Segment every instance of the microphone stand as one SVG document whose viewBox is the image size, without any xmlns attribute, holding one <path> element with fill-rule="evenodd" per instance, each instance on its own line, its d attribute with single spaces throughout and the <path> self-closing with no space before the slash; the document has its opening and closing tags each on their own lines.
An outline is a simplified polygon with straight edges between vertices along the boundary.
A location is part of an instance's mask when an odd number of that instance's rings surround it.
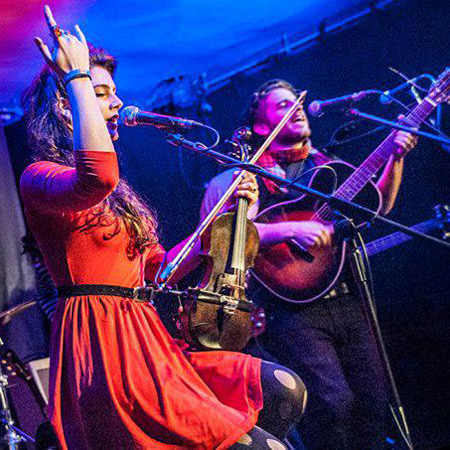
<svg viewBox="0 0 450 450">
<path fill-rule="evenodd" d="M 344 239 L 347 243 L 349 249 L 348 256 L 352 273 L 361 299 L 366 311 L 380 354 L 382 363 L 387 380 L 391 390 L 392 397 L 390 406 L 395 420 L 400 431 L 409 449 L 413 449 L 412 441 L 403 406 L 402 405 L 386 349 L 378 319 L 375 304 L 370 286 L 368 281 L 366 265 L 362 256 L 360 244 L 364 245 L 362 237 L 352 221 L 348 220 L 350 226 L 348 234 Z M 450 145 L 450 140 L 444 137 L 428 133 L 370 114 L 362 112 L 355 108 L 348 108 L 345 112 L 353 116 L 401 130 L 405 131 L 431 139 L 446 145 Z M 399 419 L 396 413 L 397 411 L 399 415 Z"/>
<path fill-rule="evenodd" d="M 179 134 L 168 134 L 167 139 L 172 145 L 184 147 L 213 159 L 221 164 L 236 167 L 266 178 L 284 187 L 288 187 L 326 202 L 337 211 L 350 209 L 354 216 L 357 212 L 362 213 L 372 221 L 377 220 L 385 223 L 409 235 L 434 242 L 450 249 L 450 244 L 438 239 L 419 232 L 384 217 L 378 216 L 376 212 L 355 203 L 330 195 L 321 192 L 272 174 L 252 163 L 243 163 L 239 160 L 209 149 L 202 144 L 189 141 Z M 383 365 L 392 392 L 394 407 L 391 405 L 394 418 L 405 441 L 411 450 L 413 447 L 403 407 L 401 403 L 384 343 L 375 308 L 367 275 L 366 267 L 357 241 L 363 242 L 357 229 L 350 220 L 352 232 L 347 238 L 350 250 L 348 255 L 351 268 L 360 297 L 364 305 L 377 341 Z M 210 214 L 199 226 L 171 263 L 162 271 L 158 288 L 161 291 L 167 290 L 167 283 L 186 258 L 208 225 L 213 219 Z M 450 140 L 424 132 L 384 119 L 361 112 L 351 107 L 347 112 L 363 119 L 371 120 L 393 128 L 407 131 L 413 134 L 424 136 L 449 145 Z M 217 204 L 213 214 L 218 214 L 219 209 Z M 394 406 L 400 415 L 400 420 L 395 414 Z"/>
<path fill-rule="evenodd" d="M 364 251 L 364 242 L 360 232 L 361 227 L 355 226 L 353 219 L 345 219 L 346 222 L 343 234 L 343 239 L 347 244 L 347 256 L 355 284 L 367 318 L 375 340 L 380 356 L 381 362 L 391 394 L 390 405 L 391 411 L 399 430 L 409 449 L 413 450 L 413 446 L 411 437 L 403 406 L 399 394 L 385 345 L 380 325 L 378 320 L 375 302 L 369 281 L 368 270 L 362 251 Z"/>
</svg>

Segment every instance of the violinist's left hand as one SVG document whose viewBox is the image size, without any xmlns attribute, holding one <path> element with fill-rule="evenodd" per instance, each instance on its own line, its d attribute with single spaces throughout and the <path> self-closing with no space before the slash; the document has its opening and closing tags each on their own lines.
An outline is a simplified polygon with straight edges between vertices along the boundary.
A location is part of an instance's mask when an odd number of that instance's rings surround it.
<svg viewBox="0 0 450 450">
<path fill-rule="evenodd" d="M 234 194 L 235 197 L 240 197 L 249 199 L 249 207 L 253 206 L 258 201 L 259 195 L 259 190 L 257 181 L 256 177 L 253 173 L 245 172 L 244 176 L 242 180 L 238 186 Z"/>
<path fill-rule="evenodd" d="M 235 200 L 240 197 L 249 199 L 249 209 L 253 209 L 251 207 L 257 203 L 259 196 L 259 190 L 255 175 L 248 172 L 244 172 L 244 176 L 240 183 L 237 187 L 232 197 L 230 197 L 224 206 L 222 210 L 223 212 L 232 210 L 235 205 Z M 233 175 L 233 182 L 240 172 L 236 171 Z"/>
</svg>

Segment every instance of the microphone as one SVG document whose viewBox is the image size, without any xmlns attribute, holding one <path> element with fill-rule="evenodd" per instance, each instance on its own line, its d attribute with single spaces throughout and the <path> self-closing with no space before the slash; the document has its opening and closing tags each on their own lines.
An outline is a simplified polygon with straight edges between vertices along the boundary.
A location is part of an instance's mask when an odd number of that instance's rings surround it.
<svg viewBox="0 0 450 450">
<path fill-rule="evenodd" d="M 410 86 L 413 88 L 416 81 L 423 77 L 422 76 L 421 74 L 420 76 L 410 79 L 390 90 L 388 90 L 384 91 L 382 95 L 380 95 L 380 102 L 385 105 L 391 104 L 393 100 L 389 97 L 404 89 Z"/>
<path fill-rule="evenodd" d="M 148 125 L 170 132 L 175 132 L 180 130 L 189 130 L 198 126 L 204 126 L 200 123 L 192 120 L 166 115 L 143 111 L 135 106 L 126 106 L 120 113 L 121 122 L 127 126 Z"/>
<path fill-rule="evenodd" d="M 329 109 L 340 109 L 349 104 L 360 101 L 368 95 L 374 92 L 366 89 L 366 91 L 362 91 L 351 94 L 325 100 L 316 100 L 309 104 L 308 109 L 308 113 L 312 116 L 319 116 L 323 114 L 324 110 Z"/>
</svg>

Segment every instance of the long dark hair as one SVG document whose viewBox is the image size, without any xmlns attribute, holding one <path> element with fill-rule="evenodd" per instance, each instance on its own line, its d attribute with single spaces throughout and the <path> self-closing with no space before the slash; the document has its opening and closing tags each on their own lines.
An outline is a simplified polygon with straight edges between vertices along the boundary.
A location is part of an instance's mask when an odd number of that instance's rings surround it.
<svg viewBox="0 0 450 450">
<path fill-rule="evenodd" d="M 61 79 L 46 65 L 23 94 L 22 103 L 25 114 L 29 144 L 33 151 L 33 160 L 38 161 L 43 160 L 52 161 L 74 167 L 73 140 L 73 129 L 71 119 L 61 115 L 59 104 L 63 99 L 68 99 L 68 94 Z M 102 215 L 110 208 L 116 219 L 116 234 L 120 229 L 120 219 L 124 224 L 130 237 L 129 252 L 133 254 L 137 251 L 142 251 L 146 247 L 154 245 L 158 242 L 157 231 L 157 221 L 154 213 L 122 177 L 115 190 L 104 202 L 103 208 L 99 209 L 98 217 Z M 105 68 L 113 77 L 117 67 L 117 60 L 103 49 L 89 45 L 91 67 L 97 66 Z M 96 220 L 95 223 L 108 223 L 108 221 Z"/>
</svg>

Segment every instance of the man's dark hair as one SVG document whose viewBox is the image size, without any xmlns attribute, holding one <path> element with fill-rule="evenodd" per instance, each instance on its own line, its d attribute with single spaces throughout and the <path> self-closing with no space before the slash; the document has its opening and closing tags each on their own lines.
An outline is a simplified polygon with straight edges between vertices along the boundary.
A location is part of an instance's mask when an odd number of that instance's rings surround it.
<svg viewBox="0 0 450 450">
<path fill-rule="evenodd" d="M 252 136 L 249 143 L 255 152 L 263 142 L 264 138 L 256 133 L 254 131 L 254 126 L 258 119 L 258 112 L 261 101 L 265 99 L 270 92 L 276 89 L 281 88 L 287 89 L 296 95 L 298 94 L 295 88 L 287 81 L 280 79 L 272 79 L 259 86 L 257 90 L 253 94 L 249 105 L 243 114 L 242 125 L 249 127 L 252 133 Z"/>
</svg>

